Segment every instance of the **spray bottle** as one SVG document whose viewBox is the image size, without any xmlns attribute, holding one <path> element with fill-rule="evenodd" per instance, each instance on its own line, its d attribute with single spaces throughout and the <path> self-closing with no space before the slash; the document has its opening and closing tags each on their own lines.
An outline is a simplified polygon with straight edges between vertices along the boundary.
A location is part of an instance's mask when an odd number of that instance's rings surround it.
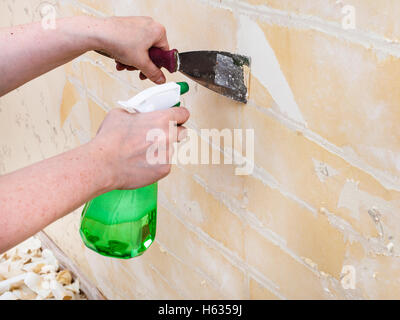
<svg viewBox="0 0 400 320">
<path fill-rule="evenodd" d="M 157 211 L 157 201 L 158 183 L 135 190 L 116 190 L 99 196 L 86 204 L 82 213 L 80 232 L 83 241 L 87 247 L 102 255 L 115 258 L 128 259 L 142 255 L 154 241 L 156 233 Z M 129 112 L 150 112 L 180 106 L 180 96 L 188 91 L 189 87 L 186 82 L 181 83 L 168 83 L 164 85 L 152 87 L 140 93 L 128 101 L 118 103 Z"/>
</svg>

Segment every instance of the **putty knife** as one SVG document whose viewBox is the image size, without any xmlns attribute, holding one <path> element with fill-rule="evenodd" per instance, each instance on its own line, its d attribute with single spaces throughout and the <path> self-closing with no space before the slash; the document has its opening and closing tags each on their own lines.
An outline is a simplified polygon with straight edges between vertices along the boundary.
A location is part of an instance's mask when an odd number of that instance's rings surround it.
<svg viewBox="0 0 400 320">
<path fill-rule="evenodd" d="M 164 67 L 171 73 L 179 71 L 198 83 L 222 95 L 242 103 L 247 103 L 247 100 L 249 91 L 251 58 L 244 56 L 226 52 L 212 51 L 198 51 L 179 53 L 176 49 L 169 51 L 164 51 L 158 48 L 151 48 L 149 51 L 150 58 L 159 68 Z M 104 53 L 98 52 L 104 55 Z"/>
</svg>

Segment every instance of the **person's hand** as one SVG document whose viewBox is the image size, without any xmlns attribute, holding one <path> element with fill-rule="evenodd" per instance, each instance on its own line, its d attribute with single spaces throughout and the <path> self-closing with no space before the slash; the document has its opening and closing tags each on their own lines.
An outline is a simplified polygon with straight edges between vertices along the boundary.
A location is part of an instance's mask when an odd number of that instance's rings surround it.
<svg viewBox="0 0 400 320">
<path fill-rule="evenodd" d="M 186 137 L 186 127 L 180 126 L 188 120 L 190 115 L 188 109 L 180 107 L 157 112 L 131 114 L 122 109 L 116 109 L 111 111 L 107 116 L 100 128 L 96 137 L 92 142 L 95 145 L 97 157 L 102 157 L 104 163 L 103 173 L 109 176 L 112 183 L 112 190 L 116 189 L 125 190 L 135 189 L 149 185 L 163 178 L 169 174 L 171 169 L 170 161 L 173 151 L 173 144 L 182 140 Z M 165 159 L 161 159 L 162 164 L 152 164 L 148 162 L 149 147 L 153 150 L 157 149 L 158 155 L 165 155 Z M 152 141 L 148 141 L 148 135 L 149 131 L 155 129 L 165 134 L 160 136 L 155 131 L 157 138 Z M 170 135 L 169 131 L 170 121 L 175 122 L 178 126 L 175 131 L 175 134 Z M 153 151 L 149 154 L 155 154 Z"/>
<path fill-rule="evenodd" d="M 151 47 L 157 47 L 165 50 L 169 50 L 169 46 L 165 28 L 150 17 L 113 17 L 98 20 L 97 26 L 100 39 L 98 51 L 102 51 L 116 60 L 118 70 L 122 70 L 126 68 L 129 70 L 141 70 L 141 79 L 148 78 L 157 84 L 163 84 L 166 80 L 164 74 L 151 60 L 148 52 Z"/>
</svg>

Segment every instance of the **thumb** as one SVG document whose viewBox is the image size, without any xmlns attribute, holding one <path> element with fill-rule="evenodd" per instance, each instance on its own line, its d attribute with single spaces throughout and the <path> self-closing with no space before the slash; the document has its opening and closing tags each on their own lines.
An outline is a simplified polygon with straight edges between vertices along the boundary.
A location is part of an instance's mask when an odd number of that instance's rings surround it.
<svg viewBox="0 0 400 320">
<path fill-rule="evenodd" d="M 152 62 L 150 58 L 148 58 L 148 59 L 144 65 L 141 69 L 141 72 L 148 78 L 152 81 L 157 84 L 162 84 L 166 82 L 166 79 L 162 71 Z"/>
</svg>

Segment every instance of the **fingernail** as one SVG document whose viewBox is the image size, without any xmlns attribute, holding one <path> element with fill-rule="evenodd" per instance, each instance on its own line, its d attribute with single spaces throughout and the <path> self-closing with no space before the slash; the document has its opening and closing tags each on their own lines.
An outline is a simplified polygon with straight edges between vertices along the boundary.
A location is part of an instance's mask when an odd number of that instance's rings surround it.
<svg viewBox="0 0 400 320">
<path fill-rule="evenodd" d="M 163 84 L 166 80 L 164 76 L 162 76 L 155 82 L 158 84 Z"/>
</svg>

